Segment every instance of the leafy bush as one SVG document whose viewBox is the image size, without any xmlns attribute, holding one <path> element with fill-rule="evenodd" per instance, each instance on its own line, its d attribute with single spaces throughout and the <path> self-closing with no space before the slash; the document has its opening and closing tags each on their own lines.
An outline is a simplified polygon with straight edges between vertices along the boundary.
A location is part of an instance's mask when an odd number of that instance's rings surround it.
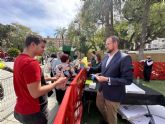
<svg viewBox="0 0 165 124">
<path fill-rule="evenodd" d="M 20 52 L 20 50 L 16 48 L 9 48 L 7 52 L 10 57 L 14 57 L 18 56 L 18 55 Z"/>
</svg>

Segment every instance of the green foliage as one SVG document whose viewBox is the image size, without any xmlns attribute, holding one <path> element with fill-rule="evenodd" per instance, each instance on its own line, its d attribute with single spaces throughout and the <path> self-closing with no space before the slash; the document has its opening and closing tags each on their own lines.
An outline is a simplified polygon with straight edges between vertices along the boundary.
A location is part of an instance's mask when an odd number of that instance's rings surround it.
<svg viewBox="0 0 165 124">
<path fill-rule="evenodd" d="M 110 9 L 112 11 L 114 6 L 114 9 L 116 11 L 121 10 L 121 1 L 123 0 L 103 0 L 105 1 L 99 0 L 85 0 L 82 8 L 80 12 L 77 16 L 75 20 L 70 24 L 68 29 L 67 36 L 72 42 L 72 45 L 77 47 L 77 49 L 81 49 L 79 44 L 81 43 L 79 42 L 83 42 L 82 44 L 85 44 L 84 47 L 85 51 L 89 49 L 93 49 L 97 51 L 97 50 L 101 49 L 101 50 L 105 48 L 104 45 L 105 39 L 106 39 L 105 35 L 107 36 L 111 34 L 108 34 L 113 32 L 113 25 L 110 25 L 109 21 L 114 22 L 113 21 L 113 17 L 110 16 L 111 13 L 109 13 Z M 82 38 L 80 37 L 85 37 L 86 39 L 85 43 L 84 42 L 84 41 L 79 40 Z M 110 3 L 114 2 L 113 6 L 110 6 Z M 109 20 L 108 22 L 106 19 L 108 16 Z M 102 26 L 100 29 L 100 24 L 102 24 Z M 108 14 L 107 12 L 108 9 Z"/>
<path fill-rule="evenodd" d="M 104 43 L 105 39 L 105 28 L 101 28 L 97 30 L 94 35 L 94 39 L 95 45 L 99 47 L 99 50 L 104 50 L 105 48 L 104 44 L 105 46 L 105 41 Z"/>
<path fill-rule="evenodd" d="M 77 41 L 80 41 L 78 40 L 79 32 L 77 28 L 76 30 L 76 23 L 73 22 L 72 21 L 68 27 L 66 36 L 68 40 L 69 38 L 69 40 L 71 44 L 69 45 L 77 46 L 77 43 L 76 45 Z M 79 28 L 79 27 L 78 26 L 78 28 Z"/>
<path fill-rule="evenodd" d="M 162 1 L 161 3 L 154 3 L 151 7 L 151 9 L 149 19 L 148 34 L 148 38 L 149 36 L 152 40 L 153 39 L 157 37 L 165 37 L 165 31 L 164 33 L 165 29 L 165 5 Z"/>
<path fill-rule="evenodd" d="M 125 19 L 127 19 L 127 20 L 129 24 L 128 26 L 133 26 L 132 31 L 133 36 L 132 37 L 132 42 L 134 42 L 136 46 L 135 47 L 136 50 L 140 48 L 138 47 L 142 44 L 141 40 L 142 30 L 142 26 L 141 26 L 143 19 L 143 14 L 146 9 L 144 6 L 144 1 L 137 1 L 127 0 L 125 3 L 124 7 L 122 11 Z M 165 4 L 162 2 L 158 2 L 153 0 L 152 2 L 151 0 L 151 5 L 149 14 L 149 18 L 146 25 L 147 29 L 146 36 L 144 44 L 149 43 L 153 40 L 158 37 L 164 37 L 165 35 L 165 31 L 164 33 L 165 27 L 165 21 L 163 21 L 165 18 Z"/>
<path fill-rule="evenodd" d="M 56 38 L 58 38 L 62 39 L 62 44 L 64 44 L 64 40 L 66 36 L 66 33 L 67 29 L 65 27 L 61 28 L 62 27 L 55 29 L 55 34 L 54 34 Z"/>
<path fill-rule="evenodd" d="M 80 44 L 79 47 L 80 45 L 79 50 L 82 54 L 83 52 L 85 56 L 86 56 L 90 48 L 90 46 L 87 41 L 85 36 L 81 36 L 80 39 Z"/>
<path fill-rule="evenodd" d="M 55 53 L 59 50 L 57 48 L 53 46 L 49 46 L 47 49 L 48 52 L 51 53 Z"/>
<path fill-rule="evenodd" d="M 120 39 L 119 47 L 122 49 L 138 50 L 140 46 L 142 43 L 142 36 L 144 29 L 148 29 L 146 31 L 146 35 L 143 35 L 143 37 L 146 36 L 144 44 L 149 43 L 153 40 L 158 37 L 164 37 L 165 35 L 165 20 L 164 22 L 165 16 L 165 5 L 164 3 L 157 0 L 147 1 L 120 0 L 86 0 L 80 12 L 77 16 L 75 20 L 70 25 L 68 29 L 67 36 L 71 39 L 72 43 L 72 45 L 77 47 L 80 51 L 86 51 L 90 49 L 94 49 L 97 50 L 101 49 L 101 50 L 105 49 L 104 44 L 108 30 L 105 28 L 114 28 L 114 34 L 118 36 Z M 145 11 L 146 13 L 146 8 L 147 2 L 149 2 L 150 10 L 148 14 L 147 20 L 147 24 L 145 26 L 144 23 L 144 15 Z M 113 10 L 113 17 L 115 18 L 111 18 L 111 14 L 109 13 Z M 108 21 L 115 24 L 110 26 L 107 21 Z M 109 2 L 113 2 L 113 6 L 110 6 Z M 81 37 L 85 37 L 85 43 L 81 38 Z M 106 20 L 107 16 L 109 16 L 109 20 Z M 116 19 L 116 17 L 120 17 L 120 19 Z M 82 49 L 81 46 L 85 50 L 80 50 Z M 121 5 L 124 5 L 122 9 Z M 107 12 L 107 10 L 108 5 L 109 6 L 108 10 Z M 102 23 L 97 23 L 100 22 Z"/>
<path fill-rule="evenodd" d="M 114 27 L 116 32 L 115 32 L 117 36 L 118 36 L 123 39 L 128 39 L 129 35 L 128 36 L 129 25 L 127 21 L 121 21 L 117 23 L 114 25 Z"/>
<path fill-rule="evenodd" d="M 28 34 L 37 34 L 33 32 L 32 33 L 31 29 L 25 26 L 21 25 L 17 23 L 13 23 L 9 25 L 6 25 L 0 24 L 0 46 L 4 48 L 5 49 L 12 47 L 18 48 L 18 49 L 22 51 L 23 49 L 24 42 L 25 38 Z"/>
<path fill-rule="evenodd" d="M 10 47 L 11 45 L 10 38 L 13 31 L 15 31 L 15 28 L 11 25 L 6 25 L 0 24 L 0 46 L 2 47 L 6 46 Z"/>
<path fill-rule="evenodd" d="M 10 57 L 15 57 L 19 55 L 20 51 L 19 49 L 15 48 L 10 48 L 10 50 L 9 48 L 7 52 Z"/>
<path fill-rule="evenodd" d="M 95 41 L 95 35 L 97 28 L 96 23 L 99 18 L 99 12 L 100 14 L 98 7 L 100 7 L 98 3 L 99 3 L 99 0 L 88 0 L 84 2 L 84 5 L 81 11 L 78 15 L 74 22 L 72 22 L 69 26 L 67 34 L 68 38 L 72 41 L 72 46 L 75 46 L 77 49 L 86 54 L 90 48 L 92 48 L 96 49 L 97 41 Z M 97 10 L 96 8 L 97 6 Z"/>
<path fill-rule="evenodd" d="M 130 27 L 128 21 L 121 21 L 116 23 L 115 23 L 114 27 L 115 31 L 115 35 L 119 37 L 120 39 L 119 48 L 122 49 L 131 49 L 131 43 L 132 45 L 130 38 L 131 40 L 131 37 L 133 33 L 131 30 L 131 25 Z"/>
<path fill-rule="evenodd" d="M 12 26 L 16 29 L 14 30 L 16 31 L 12 32 L 12 36 L 10 38 L 11 44 L 12 42 L 12 47 L 18 48 L 19 50 L 23 51 L 24 43 L 24 41 L 27 35 L 32 34 L 38 34 L 34 32 L 33 33 L 31 29 L 25 26 L 21 25 L 17 23 L 12 23 Z"/>
<path fill-rule="evenodd" d="M 53 45 L 55 44 L 51 41 L 50 40 L 47 44 L 47 47 L 46 52 L 50 54 L 55 53 L 58 51 L 58 48 Z"/>
<path fill-rule="evenodd" d="M 143 7 L 142 6 L 143 2 L 142 4 L 143 0 L 141 3 L 141 1 L 137 1 L 127 0 L 124 5 L 124 9 L 123 7 L 122 12 L 123 13 L 125 20 L 126 18 L 129 22 L 133 23 L 134 22 L 139 22 L 142 18 L 142 13 L 145 11 Z"/>
</svg>

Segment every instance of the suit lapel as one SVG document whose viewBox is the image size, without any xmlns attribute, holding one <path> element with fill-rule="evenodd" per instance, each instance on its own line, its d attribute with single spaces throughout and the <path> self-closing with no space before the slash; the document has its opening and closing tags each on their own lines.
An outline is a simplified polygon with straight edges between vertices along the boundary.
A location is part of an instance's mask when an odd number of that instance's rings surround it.
<svg viewBox="0 0 165 124">
<path fill-rule="evenodd" d="M 113 57 L 107 66 L 106 68 L 106 62 L 105 64 L 104 68 L 105 66 L 103 73 L 105 73 L 112 65 L 113 67 L 113 65 L 116 61 L 118 58 L 120 51 L 118 51 Z M 106 61 L 107 63 L 108 58 Z"/>
</svg>

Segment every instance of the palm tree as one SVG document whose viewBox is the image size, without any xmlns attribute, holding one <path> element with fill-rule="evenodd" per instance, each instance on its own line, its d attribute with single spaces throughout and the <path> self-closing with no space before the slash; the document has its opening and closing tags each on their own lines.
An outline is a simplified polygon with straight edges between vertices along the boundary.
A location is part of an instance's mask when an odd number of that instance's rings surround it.
<svg viewBox="0 0 165 124">
<path fill-rule="evenodd" d="M 58 38 L 62 39 L 62 45 L 64 45 L 64 41 L 67 29 L 64 27 L 63 28 L 59 27 L 61 28 L 55 29 L 55 31 L 54 35 L 56 38 L 60 37 Z M 59 45 L 60 47 L 60 43 L 59 41 Z"/>
</svg>

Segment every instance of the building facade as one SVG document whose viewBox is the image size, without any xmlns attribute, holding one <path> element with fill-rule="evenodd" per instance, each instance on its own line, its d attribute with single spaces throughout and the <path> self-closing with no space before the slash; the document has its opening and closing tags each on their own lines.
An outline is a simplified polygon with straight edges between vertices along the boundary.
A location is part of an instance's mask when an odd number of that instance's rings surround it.
<svg viewBox="0 0 165 124">
<path fill-rule="evenodd" d="M 57 49 L 62 47 L 64 45 L 70 45 L 70 41 L 66 39 L 56 38 L 52 38 L 48 36 L 46 37 L 48 38 L 44 38 L 47 42 L 48 45 L 52 45 L 57 48 Z"/>
<path fill-rule="evenodd" d="M 165 49 L 165 38 L 157 38 L 157 39 L 152 41 L 152 42 L 145 45 L 145 49 L 148 50 L 154 50 L 161 49 Z"/>
</svg>

